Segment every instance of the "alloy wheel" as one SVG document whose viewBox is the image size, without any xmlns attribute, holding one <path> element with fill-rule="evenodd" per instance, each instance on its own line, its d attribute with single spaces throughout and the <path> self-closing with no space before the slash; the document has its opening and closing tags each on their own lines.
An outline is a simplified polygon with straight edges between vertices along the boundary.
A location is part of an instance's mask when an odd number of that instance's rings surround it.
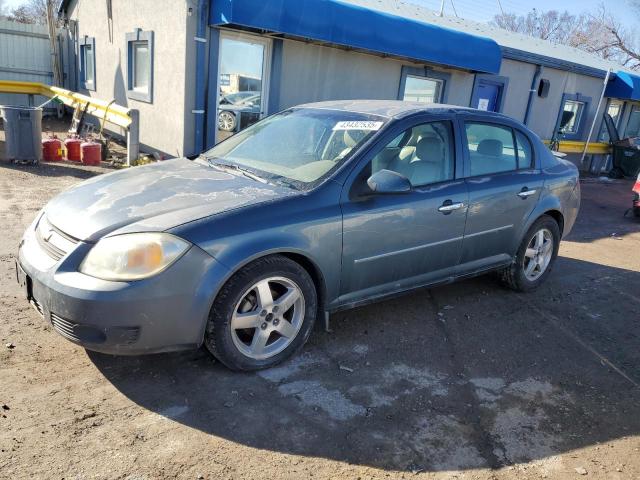
<svg viewBox="0 0 640 480">
<path fill-rule="evenodd" d="M 228 131 L 232 131 L 235 127 L 235 117 L 231 113 L 223 111 L 219 115 L 218 121 L 218 125 L 221 130 Z"/>
<path fill-rule="evenodd" d="M 305 315 L 305 303 L 302 291 L 296 283 L 289 279 L 282 277 L 270 277 L 259 281 L 246 290 L 235 307 L 231 319 L 231 333 L 234 344 L 241 353 L 250 358 L 258 360 L 266 359 L 274 356 L 286 349 L 296 337 L 302 325 Z"/>
<path fill-rule="evenodd" d="M 523 260 L 524 273 L 527 280 L 534 281 L 544 274 L 550 263 L 553 255 L 554 245 L 553 233 L 549 230 L 544 228 L 536 232 L 528 244 Z"/>
</svg>

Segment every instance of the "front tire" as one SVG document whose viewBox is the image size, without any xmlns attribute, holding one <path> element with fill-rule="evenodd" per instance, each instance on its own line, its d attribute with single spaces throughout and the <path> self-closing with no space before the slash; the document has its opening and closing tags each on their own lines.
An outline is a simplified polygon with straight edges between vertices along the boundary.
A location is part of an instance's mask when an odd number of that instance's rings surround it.
<svg viewBox="0 0 640 480">
<path fill-rule="evenodd" d="M 228 111 L 220 111 L 218 119 L 218 125 L 220 130 L 230 132 L 234 131 L 236 127 L 236 116 L 232 113 Z"/>
<path fill-rule="evenodd" d="M 545 215 L 535 221 L 525 235 L 517 252 L 514 263 L 500 272 L 500 276 L 503 283 L 515 291 L 525 292 L 533 290 L 542 284 L 550 273 L 557 257 L 561 234 L 558 224 L 552 217 Z"/>
<path fill-rule="evenodd" d="M 318 309 L 316 288 L 308 272 L 297 263 L 282 255 L 272 255 L 255 261 L 244 267 L 231 277 L 220 291 L 211 310 L 205 334 L 205 346 L 216 358 L 230 369 L 242 371 L 252 371 L 274 366 L 288 358 L 303 346 L 312 331 Z"/>
</svg>

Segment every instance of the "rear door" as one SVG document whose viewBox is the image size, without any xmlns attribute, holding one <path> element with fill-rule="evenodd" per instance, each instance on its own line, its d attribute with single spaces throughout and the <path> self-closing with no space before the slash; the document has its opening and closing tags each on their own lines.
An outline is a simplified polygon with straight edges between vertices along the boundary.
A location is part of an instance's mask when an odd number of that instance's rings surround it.
<svg viewBox="0 0 640 480">
<path fill-rule="evenodd" d="M 539 198 L 543 183 L 541 171 L 536 167 L 532 143 L 524 132 L 506 122 L 502 123 L 485 116 L 465 116 L 460 118 L 465 162 L 465 174 L 469 192 L 469 205 L 459 271 L 465 273 L 485 269 L 509 261 L 519 245 L 522 227 L 533 210 Z"/>
<path fill-rule="evenodd" d="M 455 118 L 451 115 L 444 118 L 429 116 L 423 119 L 408 120 L 390 131 L 363 159 L 345 185 L 341 202 L 343 213 L 343 263 L 341 287 L 341 303 L 353 303 L 452 277 L 459 261 L 467 207 L 467 187 L 461 174 L 462 158 L 459 142 L 454 134 L 456 124 Z M 409 193 L 362 196 L 356 194 L 370 176 L 381 169 L 393 170 L 405 176 L 411 181 L 413 188 Z"/>
</svg>

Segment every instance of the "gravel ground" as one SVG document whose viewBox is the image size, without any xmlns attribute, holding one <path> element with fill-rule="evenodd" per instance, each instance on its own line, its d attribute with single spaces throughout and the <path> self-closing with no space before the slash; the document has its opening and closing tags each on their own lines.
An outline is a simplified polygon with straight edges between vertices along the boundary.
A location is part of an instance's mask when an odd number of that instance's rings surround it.
<svg viewBox="0 0 640 480">
<path fill-rule="evenodd" d="M 573 233 L 562 245 L 556 268 L 544 286 L 532 294 L 517 294 L 504 289 L 490 275 L 334 315 L 330 335 L 318 329 L 300 355 L 280 367 L 255 374 L 230 373 L 203 351 L 140 357 L 115 357 L 88 352 L 59 337 L 20 296 L 14 273 L 14 259 L 20 236 L 40 207 L 57 192 L 105 169 L 62 164 L 31 168 L 0 165 L 0 460 L 0 478 L 126 478 L 130 479 L 207 478 L 287 479 L 316 478 L 571 479 L 575 478 L 640 479 L 640 222 L 622 215 L 630 204 L 630 182 L 583 181 L 583 209 Z"/>
</svg>

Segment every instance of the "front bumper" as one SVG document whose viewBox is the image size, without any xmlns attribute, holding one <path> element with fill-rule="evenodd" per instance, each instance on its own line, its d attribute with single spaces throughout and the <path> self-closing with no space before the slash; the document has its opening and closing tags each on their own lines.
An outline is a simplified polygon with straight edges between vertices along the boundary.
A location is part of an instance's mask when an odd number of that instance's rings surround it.
<svg viewBox="0 0 640 480">
<path fill-rule="evenodd" d="M 26 233 L 20 246 L 18 258 L 19 266 L 24 272 L 25 295 L 57 332 L 69 340 L 88 349 L 104 353 L 129 355 L 153 353 L 197 348 L 202 342 L 209 311 L 218 288 L 228 273 L 226 268 L 197 246 L 193 246 L 177 261 L 167 269 L 154 277 L 132 282 L 119 282 L 105 281 L 79 273 L 77 269 L 92 245 L 81 242 L 70 252 L 58 260 L 52 258 L 39 244 L 33 226 Z"/>
</svg>

